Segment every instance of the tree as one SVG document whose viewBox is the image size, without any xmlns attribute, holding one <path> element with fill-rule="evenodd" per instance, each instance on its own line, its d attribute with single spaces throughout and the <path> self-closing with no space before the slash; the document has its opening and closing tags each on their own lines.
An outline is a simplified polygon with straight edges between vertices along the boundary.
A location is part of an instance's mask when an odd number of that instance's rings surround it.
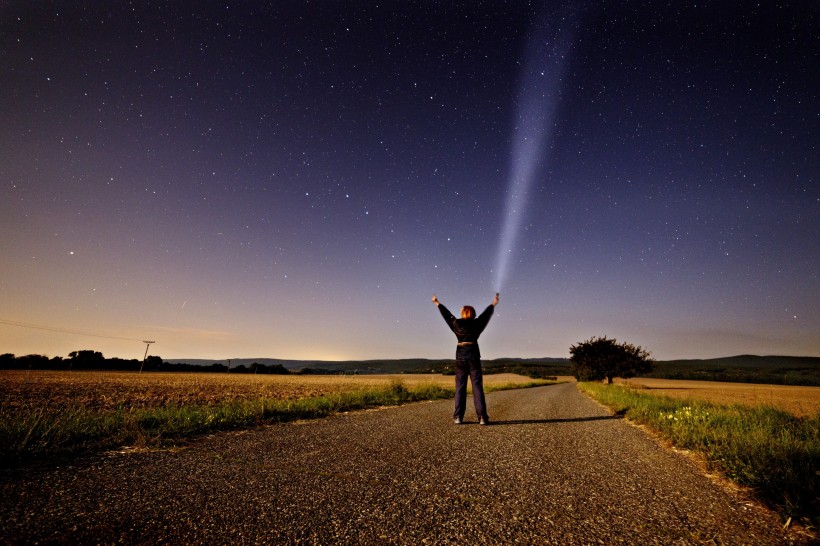
<svg viewBox="0 0 820 546">
<path fill-rule="evenodd" d="M 48 369 L 48 357 L 42 355 L 30 354 L 16 358 L 22 369 L 39 370 Z"/>
<path fill-rule="evenodd" d="M 156 355 L 151 355 L 146 357 L 144 364 L 145 369 L 150 370 L 158 371 L 162 368 L 163 360 L 160 356 Z"/>
<path fill-rule="evenodd" d="M 272 374 L 283 375 L 290 375 L 290 371 L 281 364 L 275 364 L 268 366 L 268 373 Z"/>
<path fill-rule="evenodd" d="M 101 352 L 90 350 L 81 350 L 79 351 L 73 351 L 69 353 L 70 360 L 69 365 L 69 369 L 101 369 L 105 367 L 105 358 Z"/>
<path fill-rule="evenodd" d="M 0 356 L 0 369 L 13 369 L 15 362 L 15 355 L 11 353 L 6 353 L 1 355 Z"/>
<path fill-rule="evenodd" d="M 641 347 L 624 342 L 619 344 L 616 339 L 609 339 L 605 336 L 599 338 L 593 337 L 570 348 L 573 375 L 580 381 L 598 381 L 605 380 L 609 385 L 614 377 L 628 378 L 650 372 L 652 368 L 653 361 L 650 357 L 650 353 Z"/>
</svg>

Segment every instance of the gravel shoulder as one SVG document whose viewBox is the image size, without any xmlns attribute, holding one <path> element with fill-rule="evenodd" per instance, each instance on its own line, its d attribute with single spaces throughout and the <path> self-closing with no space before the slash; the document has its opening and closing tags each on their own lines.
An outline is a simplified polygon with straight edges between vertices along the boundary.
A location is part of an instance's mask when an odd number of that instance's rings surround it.
<svg viewBox="0 0 820 546">
<path fill-rule="evenodd" d="M 577 391 L 573 383 L 552 386 L 491 393 L 487 397 L 492 425 L 484 428 L 473 421 L 459 426 L 451 422 L 452 401 L 425 402 L 394 408 L 337 415 L 326 419 L 278 425 L 201 437 L 176 450 L 109 454 L 50 467 L 0 471 L 0 535 L 5 543 L 222 543 L 495 544 L 517 542 L 551 544 L 790 544 L 797 536 L 783 531 L 776 516 L 709 480 L 689 459 L 665 448 Z"/>
</svg>

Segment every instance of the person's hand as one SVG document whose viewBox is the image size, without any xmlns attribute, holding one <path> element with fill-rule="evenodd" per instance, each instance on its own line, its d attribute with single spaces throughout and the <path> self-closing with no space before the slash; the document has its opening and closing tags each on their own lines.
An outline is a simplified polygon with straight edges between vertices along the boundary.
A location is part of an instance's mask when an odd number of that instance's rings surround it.
<svg viewBox="0 0 820 546">
<path fill-rule="evenodd" d="M 499 293 L 496 293 L 494 298 L 493 301 L 493 306 L 496 306 L 499 302 Z"/>
<path fill-rule="evenodd" d="M 432 302 L 436 304 L 437 305 L 439 305 L 439 302 L 436 295 L 434 294 L 432 297 Z"/>
</svg>

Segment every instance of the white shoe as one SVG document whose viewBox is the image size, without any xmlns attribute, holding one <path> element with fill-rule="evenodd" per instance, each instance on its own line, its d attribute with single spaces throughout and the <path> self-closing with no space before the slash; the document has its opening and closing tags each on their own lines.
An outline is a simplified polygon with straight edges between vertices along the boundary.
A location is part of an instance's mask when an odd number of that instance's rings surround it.
<svg viewBox="0 0 820 546">
<path fill-rule="evenodd" d="M 488 421 L 483 418 L 481 418 L 479 422 L 480 425 L 487 425 L 488 423 Z"/>
<path fill-rule="evenodd" d="M 462 419 L 460 418 L 454 418 L 454 423 L 457 424 L 462 424 Z"/>
</svg>

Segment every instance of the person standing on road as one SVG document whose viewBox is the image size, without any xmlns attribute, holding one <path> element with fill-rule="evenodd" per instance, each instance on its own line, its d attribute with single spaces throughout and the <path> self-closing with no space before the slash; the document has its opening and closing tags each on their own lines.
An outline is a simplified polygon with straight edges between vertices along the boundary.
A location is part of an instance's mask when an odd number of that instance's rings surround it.
<svg viewBox="0 0 820 546">
<path fill-rule="evenodd" d="M 493 302 L 477 318 L 473 306 L 462 306 L 460 319 L 456 319 L 445 306 L 438 301 L 437 296 L 433 295 L 432 300 L 437 306 L 446 323 L 455 334 L 458 341 L 456 353 L 455 378 L 455 397 L 453 418 L 455 423 L 460 425 L 463 421 L 466 405 L 466 391 L 468 374 L 472 383 L 474 407 L 481 425 L 489 424 L 483 387 L 483 374 L 481 366 L 478 338 L 487 325 L 499 300 L 499 294 L 496 293 Z"/>
</svg>

